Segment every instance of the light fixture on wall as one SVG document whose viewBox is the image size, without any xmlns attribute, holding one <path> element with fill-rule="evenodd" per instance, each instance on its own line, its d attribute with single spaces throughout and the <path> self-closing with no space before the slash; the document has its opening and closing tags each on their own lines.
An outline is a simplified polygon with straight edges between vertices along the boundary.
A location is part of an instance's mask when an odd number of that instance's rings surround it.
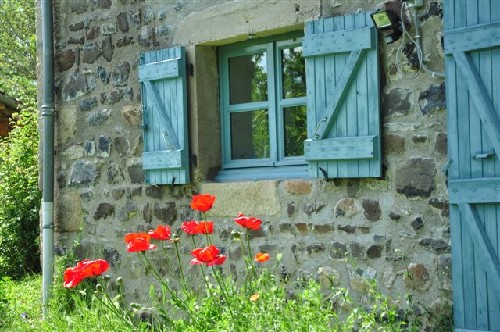
<svg viewBox="0 0 500 332">
<path fill-rule="evenodd" d="M 405 28 L 409 24 L 408 20 L 401 18 L 404 14 L 402 10 L 403 6 L 401 0 L 388 0 L 381 4 L 378 9 L 374 11 L 371 15 L 371 17 L 376 27 L 383 32 L 384 39 L 386 44 L 390 44 L 398 40 L 401 36 L 403 32 L 403 24 L 405 24 Z"/>
</svg>

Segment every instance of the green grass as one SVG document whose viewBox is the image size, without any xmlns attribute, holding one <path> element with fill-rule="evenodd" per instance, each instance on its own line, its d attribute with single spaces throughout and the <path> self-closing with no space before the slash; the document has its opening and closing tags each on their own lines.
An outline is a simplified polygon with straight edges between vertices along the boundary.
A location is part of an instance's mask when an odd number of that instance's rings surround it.
<svg viewBox="0 0 500 332">
<path fill-rule="evenodd" d="M 119 309 L 99 293 L 89 290 L 96 289 L 95 279 L 86 281 L 74 289 L 69 290 L 55 285 L 53 300 L 47 318 L 42 320 L 40 294 L 41 276 L 34 275 L 17 282 L 4 277 L 0 284 L 0 331 L 18 332 L 29 331 L 76 331 L 184 331 L 190 332 L 229 331 L 412 331 L 418 331 L 419 327 L 412 321 L 410 327 L 397 316 L 398 308 L 390 302 L 373 288 L 371 298 L 373 305 L 368 310 L 365 306 L 353 305 L 346 290 L 338 288 L 328 296 L 323 295 L 318 284 L 313 281 L 305 282 L 294 295 L 287 292 L 285 285 L 276 280 L 269 272 L 264 274 L 254 282 L 251 294 L 259 293 L 258 300 L 251 301 L 249 293 L 227 280 L 225 290 L 215 286 L 204 296 L 190 295 L 186 297 L 191 309 L 191 318 L 172 319 L 166 302 L 156 308 L 165 308 L 164 314 L 153 315 L 153 325 L 147 325 L 133 318 L 132 310 Z M 222 291 L 227 293 L 230 303 L 223 303 Z"/>
<path fill-rule="evenodd" d="M 71 296 L 74 305 L 66 307 L 66 311 L 61 309 L 70 302 L 63 293 L 66 289 L 55 289 L 55 298 L 53 298 L 47 319 L 42 319 L 41 302 L 41 275 L 34 275 L 19 281 L 14 281 L 8 278 L 4 278 L 0 282 L 0 331 L 13 332 L 36 331 L 65 332 L 70 331 L 74 332 L 103 331 L 137 331 L 138 329 L 132 328 L 122 320 L 116 317 L 102 304 L 83 294 L 79 296 Z"/>
</svg>

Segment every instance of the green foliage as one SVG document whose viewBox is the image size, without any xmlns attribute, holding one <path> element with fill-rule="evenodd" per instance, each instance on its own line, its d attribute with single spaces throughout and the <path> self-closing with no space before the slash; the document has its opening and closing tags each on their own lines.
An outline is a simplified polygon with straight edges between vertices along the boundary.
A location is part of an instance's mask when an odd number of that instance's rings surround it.
<svg viewBox="0 0 500 332">
<path fill-rule="evenodd" d="M 40 270 L 38 237 L 39 231 L 39 216 L 40 194 L 38 188 L 38 145 L 37 122 L 36 93 L 36 61 L 35 2 L 31 0 L 1 0 L 0 5 L 0 72 L 0 91 L 9 97 L 17 100 L 19 113 L 14 115 L 13 128 L 8 138 L 0 140 L 0 204 L 0 276 L 10 276 L 16 278 L 23 276 L 27 272 L 35 272 Z"/>
<path fill-rule="evenodd" d="M 31 0 L 1 0 L 0 3 L 0 35 L 0 75 L 2 83 L 9 83 L 14 77 L 16 82 L 10 82 L 19 84 L 21 88 L 32 83 L 36 78 L 36 44 L 35 21 L 35 1 Z M 10 93 L 11 96 L 16 97 L 17 92 L 0 85 L 0 90 Z M 11 87 L 15 84 L 7 84 Z"/>
</svg>

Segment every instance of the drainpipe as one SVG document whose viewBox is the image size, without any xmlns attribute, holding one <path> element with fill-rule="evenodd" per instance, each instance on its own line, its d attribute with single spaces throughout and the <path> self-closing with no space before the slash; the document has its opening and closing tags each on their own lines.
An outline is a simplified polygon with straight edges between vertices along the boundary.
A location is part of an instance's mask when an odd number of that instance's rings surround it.
<svg viewBox="0 0 500 332">
<path fill-rule="evenodd" d="M 54 101 L 54 62 L 53 25 L 52 0 L 41 0 L 42 74 L 42 96 L 40 113 L 42 121 L 42 198 L 41 206 L 42 212 L 42 302 L 44 315 L 46 318 L 48 311 L 48 304 L 51 293 L 52 287 L 54 268 L 54 160 L 54 114 L 55 110 Z"/>
</svg>

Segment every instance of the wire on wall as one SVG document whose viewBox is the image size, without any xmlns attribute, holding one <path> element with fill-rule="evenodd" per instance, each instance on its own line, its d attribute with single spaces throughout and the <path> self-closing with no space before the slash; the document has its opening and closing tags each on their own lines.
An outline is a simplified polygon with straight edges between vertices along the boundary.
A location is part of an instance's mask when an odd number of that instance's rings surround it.
<svg viewBox="0 0 500 332">
<path fill-rule="evenodd" d="M 403 77 L 412 79 L 415 78 L 423 71 L 429 74 L 433 77 L 445 77 L 444 73 L 438 72 L 428 68 L 423 60 L 423 53 L 421 43 L 420 29 L 416 10 L 415 9 L 413 17 L 415 25 L 415 39 L 412 37 L 406 28 L 404 23 L 401 24 L 403 33 L 401 42 L 397 50 L 396 57 L 396 64 L 399 72 L 402 73 Z M 405 45 L 406 37 L 414 45 L 419 63 L 419 67 L 414 75 L 405 75 L 403 69 L 403 65 L 408 64 L 411 64 L 407 61 L 401 62 L 400 57 L 402 56 L 403 46 Z M 405 10 L 412 7 L 412 6 L 404 2 L 401 8 L 401 17 L 403 17 Z"/>
</svg>

